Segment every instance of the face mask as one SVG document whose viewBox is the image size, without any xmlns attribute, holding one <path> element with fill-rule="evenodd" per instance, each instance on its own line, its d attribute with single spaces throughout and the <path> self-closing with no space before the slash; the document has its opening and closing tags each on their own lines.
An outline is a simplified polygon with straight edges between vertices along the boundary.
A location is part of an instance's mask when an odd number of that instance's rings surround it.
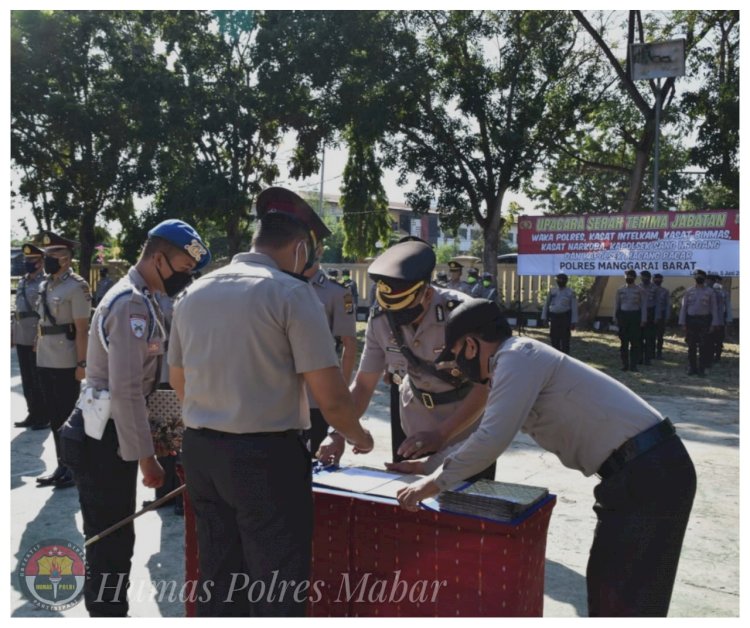
<svg viewBox="0 0 750 628">
<path fill-rule="evenodd" d="M 706 280 L 706 278 L 701 276 L 699 276 L 695 278 L 696 283 L 700 285 L 704 284 Z"/>
<path fill-rule="evenodd" d="M 470 275 L 467 279 L 467 283 L 471 284 L 475 284 L 477 280 L 476 279 L 475 277 Z"/>
<path fill-rule="evenodd" d="M 419 304 L 413 307 L 397 311 L 392 312 L 392 316 L 395 323 L 400 326 L 408 325 L 414 322 L 425 310 L 420 302 Z"/>
<path fill-rule="evenodd" d="M 44 268 L 46 273 L 51 274 L 56 274 L 61 269 L 61 265 L 59 259 L 54 257 L 49 256 L 45 256 L 44 261 Z"/>
<path fill-rule="evenodd" d="M 488 382 L 489 378 L 482 379 L 480 365 L 479 352 L 471 359 L 466 358 L 466 351 L 468 346 L 468 342 L 465 342 L 463 347 L 456 357 L 456 365 L 465 377 L 474 383 L 484 384 Z M 478 341 L 474 340 L 479 347 Z"/>
<path fill-rule="evenodd" d="M 658 287 L 659 286 L 661 286 L 662 282 L 661 280 L 654 280 L 654 284 Z"/>
<path fill-rule="evenodd" d="M 26 273 L 31 274 L 32 274 L 37 271 L 37 266 L 38 262 L 36 261 L 25 261 L 24 265 Z"/>
<path fill-rule="evenodd" d="M 632 284 L 635 282 L 635 278 L 633 277 L 627 277 L 625 280 L 627 284 Z"/>
<path fill-rule="evenodd" d="M 176 271 L 172 266 L 167 256 L 163 256 L 172 272 L 170 276 L 165 279 L 157 267 L 157 272 L 164 286 L 164 290 L 168 297 L 172 297 L 176 295 L 184 289 L 192 280 L 192 276 L 190 273 L 181 271 Z"/>
<path fill-rule="evenodd" d="M 567 284 L 567 282 L 563 281 L 557 281 L 556 283 L 560 288 L 564 288 Z"/>
<path fill-rule="evenodd" d="M 713 284 L 713 288 L 717 290 L 721 290 L 722 288 L 722 284 L 717 282 L 718 283 Z"/>
<path fill-rule="evenodd" d="M 482 284 L 485 288 L 489 288 L 491 285 L 491 281 L 489 280 L 483 280 Z"/>
<path fill-rule="evenodd" d="M 647 278 L 643 278 L 642 281 L 643 285 L 649 285 L 651 280 Z"/>
</svg>

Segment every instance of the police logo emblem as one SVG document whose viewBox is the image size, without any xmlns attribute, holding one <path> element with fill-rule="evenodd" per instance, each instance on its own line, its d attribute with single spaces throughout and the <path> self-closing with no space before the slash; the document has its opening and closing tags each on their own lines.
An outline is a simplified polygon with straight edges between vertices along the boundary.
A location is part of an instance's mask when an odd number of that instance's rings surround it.
<svg viewBox="0 0 750 628">
<path fill-rule="evenodd" d="M 31 248 L 27 245 L 23 247 L 23 251 L 24 255 L 28 255 L 27 256 L 32 254 L 32 252 Z"/>
<path fill-rule="evenodd" d="M 79 602 L 83 595 L 86 572 L 85 555 L 81 548 L 70 542 L 60 539 L 50 539 L 35 544 L 24 553 L 19 563 L 17 573 L 21 591 L 32 604 L 45 610 L 63 611 L 73 607 Z"/>
<path fill-rule="evenodd" d="M 46 235 L 43 238 L 43 242 L 45 245 L 49 245 L 51 243 L 51 239 L 49 235 L 48 234 L 44 234 Z"/>
<path fill-rule="evenodd" d="M 353 298 L 350 292 L 347 291 L 344 295 L 343 299 L 344 303 L 345 312 L 348 314 L 352 314 L 354 309 Z"/>
<path fill-rule="evenodd" d="M 130 322 L 131 330 L 134 336 L 139 339 L 144 337 L 146 330 L 146 318 L 139 316 L 130 316 Z"/>
<path fill-rule="evenodd" d="M 197 239 L 193 239 L 191 243 L 183 247 L 187 252 L 196 262 L 200 262 L 201 258 L 208 252 L 201 244 Z"/>
</svg>

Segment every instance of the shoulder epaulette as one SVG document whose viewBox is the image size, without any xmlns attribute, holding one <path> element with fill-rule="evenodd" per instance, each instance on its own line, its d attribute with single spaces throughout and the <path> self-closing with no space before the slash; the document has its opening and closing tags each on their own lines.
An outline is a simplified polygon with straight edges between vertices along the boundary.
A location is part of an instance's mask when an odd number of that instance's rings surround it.
<svg viewBox="0 0 750 628">
<path fill-rule="evenodd" d="M 384 311 L 379 304 L 374 304 L 370 309 L 370 318 L 374 318 L 379 316 L 385 313 L 385 309 Z"/>
</svg>

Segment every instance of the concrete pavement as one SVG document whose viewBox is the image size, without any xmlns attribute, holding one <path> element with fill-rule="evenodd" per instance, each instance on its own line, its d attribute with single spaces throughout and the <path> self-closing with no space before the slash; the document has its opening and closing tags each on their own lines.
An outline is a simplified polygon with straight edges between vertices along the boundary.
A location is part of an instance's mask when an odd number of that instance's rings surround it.
<svg viewBox="0 0 750 628">
<path fill-rule="evenodd" d="M 671 617 L 738 617 L 740 612 L 739 563 L 739 402 L 696 398 L 647 397 L 648 401 L 675 423 L 697 468 L 698 490 L 684 545 L 670 612 Z M 548 487 L 558 498 L 549 527 L 545 581 L 545 617 L 586 617 L 585 568 L 595 523 L 592 492 L 597 480 L 563 467 L 555 456 L 542 451 L 527 436 L 519 435 L 498 463 L 497 480 Z M 33 432 L 12 427 L 13 421 L 23 420 L 26 411 L 15 355 L 12 351 L 10 407 L 11 507 L 11 617 L 86 617 L 83 602 L 61 613 L 40 610 L 21 595 L 16 573 L 18 562 L 28 547 L 47 538 L 64 538 L 83 547 L 82 524 L 76 489 L 56 490 L 36 487 L 35 477 L 54 468 L 54 448 L 49 430 Z M 183 604 L 163 586 L 166 581 L 183 580 L 183 520 L 167 508 L 141 517 L 136 523 L 136 544 L 131 581 L 131 615 L 136 617 L 183 616 Z M 376 439 L 377 449 L 366 457 L 347 457 L 343 460 L 373 466 L 390 458 L 387 391 L 380 387 L 368 413 L 367 422 Z M 153 496 L 153 492 L 139 484 L 138 503 Z"/>
</svg>

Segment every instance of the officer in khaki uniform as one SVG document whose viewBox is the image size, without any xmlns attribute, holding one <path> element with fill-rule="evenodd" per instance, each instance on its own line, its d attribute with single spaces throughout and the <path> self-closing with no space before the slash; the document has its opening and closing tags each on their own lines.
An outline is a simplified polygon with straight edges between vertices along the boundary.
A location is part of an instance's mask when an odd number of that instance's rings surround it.
<svg viewBox="0 0 750 628">
<path fill-rule="evenodd" d="M 359 297 L 357 283 L 351 278 L 351 269 L 343 269 L 342 274 L 341 285 L 350 290 L 353 300 L 354 304 L 354 308 L 355 314 L 357 309 Z"/>
<path fill-rule="evenodd" d="M 48 276 L 40 287 L 40 296 L 37 310 L 40 316 L 36 352 L 39 379 L 43 394 L 45 414 L 53 433 L 58 464 L 52 475 L 36 478 L 40 486 L 53 485 L 57 488 L 68 488 L 74 485 L 73 475 L 60 460 L 59 435 L 58 431 L 73 410 L 80 390 L 80 381 L 85 378 L 86 356 L 91 300 L 89 284 L 71 269 L 72 255 L 77 243 L 48 231 L 41 240 L 44 245 L 44 266 Z"/>
<path fill-rule="evenodd" d="M 618 334 L 621 342 L 620 349 L 620 354 L 623 366 L 622 370 L 638 371 L 637 365 L 640 363 L 642 335 L 641 328 L 645 325 L 647 317 L 647 298 L 643 289 L 635 284 L 636 274 L 635 270 L 631 269 L 625 271 L 626 285 L 619 288 L 616 293 L 614 310 L 615 314 L 615 319 L 619 329 Z"/>
<path fill-rule="evenodd" d="M 448 264 L 449 270 L 449 279 L 445 286 L 448 289 L 463 293 L 470 296 L 472 287 L 465 281 L 461 277 L 463 268 L 462 264 L 452 259 Z"/>
<path fill-rule="evenodd" d="M 87 540 L 135 512 L 137 475 L 140 467 L 144 485 L 155 489 L 162 484 L 165 473 L 155 457 L 147 410 L 146 399 L 159 382 L 166 338 L 163 314 L 154 293 L 158 290 L 173 297 L 191 281 L 191 273 L 205 266 L 210 259 L 209 251 L 195 230 L 183 221 L 171 219 L 161 223 L 148 232 L 148 239 L 138 262 L 105 296 L 93 315 L 87 358 L 87 386 L 99 391 L 108 390 L 111 398 L 110 415 L 101 440 L 85 436 L 86 457 L 83 468 L 75 472 L 84 524 L 84 534 Z M 86 548 L 87 576 L 84 593 L 87 610 L 92 617 L 126 616 L 128 611 L 127 590 L 135 536 L 132 522 Z"/>
<path fill-rule="evenodd" d="M 679 319 L 679 324 L 686 330 L 686 341 L 688 345 L 688 358 L 689 364 L 688 375 L 694 375 L 705 376 L 705 370 L 711 363 L 711 333 L 715 327 L 720 324 L 716 294 L 713 288 L 706 285 L 706 272 L 699 269 L 693 273 L 696 285 L 686 290 L 683 296 Z"/>
<path fill-rule="evenodd" d="M 708 285 L 712 286 L 716 293 L 719 324 L 715 328 L 714 332 L 711 335 L 711 358 L 713 363 L 719 362 L 722 354 L 727 325 L 733 320 L 731 309 L 731 297 L 729 291 L 723 288 L 720 275 L 708 275 Z"/>
<path fill-rule="evenodd" d="M 330 279 L 320 267 L 317 261 L 304 275 L 308 278 L 318 298 L 323 305 L 330 330 L 335 340 L 337 355 L 341 349 L 341 368 L 344 381 L 349 384 L 355 365 L 357 347 L 356 340 L 356 308 L 352 294 L 348 288 Z M 312 395 L 308 394 L 311 427 L 308 433 L 310 450 L 314 455 L 327 434 L 328 425 Z M 327 234 L 321 230 L 316 236 L 321 239 Z M 318 259 L 322 253 L 322 244 L 319 244 Z"/>
<path fill-rule="evenodd" d="M 570 356 L 570 346 L 571 332 L 577 323 L 577 298 L 574 291 L 567 286 L 568 276 L 564 273 L 559 273 L 556 277 L 557 287 L 551 288 L 546 298 L 541 316 L 542 320 L 550 320 L 550 339 L 552 347 Z"/>
<path fill-rule="evenodd" d="M 463 294 L 431 285 L 430 280 L 435 264 L 435 253 L 429 245 L 420 241 L 406 241 L 394 245 L 379 256 L 367 271 L 375 283 L 378 306 L 374 308 L 369 318 L 361 361 L 351 389 L 359 415 L 364 414 L 384 369 L 398 386 L 400 416 L 391 410 L 392 425 L 399 420 L 406 438 L 402 443 L 392 442 L 393 463 L 388 467 L 403 472 L 425 473 L 434 470 L 449 453 L 475 429 L 488 393 L 485 386 L 475 386 L 465 378 L 438 371 L 432 362 L 444 347 L 446 322 L 449 312 L 462 301 L 470 298 Z M 320 448 L 326 456 L 338 459 L 343 451 L 343 440 L 335 435 Z M 484 471 L 480 476 L 494 479 L 494 465 Z M 426 456 L 425 461 L 405 460 Z"/>
<path fill-rule="evenodd" d="M 656 287 L 655 308 L 656 349 L 655 359 L 659 360 L 663 359 L 663 351 L 664 335 L 667 324 L 671 316 L 671 301 L 669 289 L 662 287 L 663 275 L 659 273 L 655 273 L 653 277 L 653 282 Z"/>
<path fill-rule="evenodd" d="M 43 400 L 36 367 L 36 354 L 33 348 L 36 342 L 39 316 L 37 309 L 40 285 L 45 278 L 43 270 L 43 251 L 32 243 L 26 243 L 22 246 L 26 273 L 18 282 L 15 298 L 15 309 L 12 325 L 12 342 L 16 348 L 21 376 L 23 392 L 26 401 L 28 413 L 24 420 L 14 423 L 15 427 L 29 428 L 35 430 L 47 428 L 49 424 L 44 411 Z"/>
<path fill-rule="evenodd" d="M 651 273 L 647 269 L 640 272 L 641 278 L 641 284 L 640 286 L 646 295 L 646 324 L 642 326 L 642 345 L 641 364 L 650 365 L 652 360 L 655 356 L 656 350 L 656 302 L 658 294 L 658 288 L 651 280 Z"/>
<path fill-rule="evenodd" d="M 310 582 L 313 522 L 311 457 L 301 432 L 310 427 L 306 388 L 315 397 L 325 418 L 364 452 L 372 450 L 372 437 L 358 423 L 351 397 L 344 381 L 322 305 L 302 273 L 316 263 L 317 235 L 327 228 L 304 199 L 284 188 L 271 187 L 257 197 L 258 226 L 250 252 L 236 255 L 230 264 L 201 277 L 176 301 L 169 343 L 170 382 L 183 400 L 184 439 L 182 456 L 188 493 L 196 515 L 200 570 L 199 591 L 207 585 L 211 596 L 199 596 L 196 613 L 200 616 L 305 616 L 307 591 L 278 590 L 279 583 Z M 255 592 L 260 587 L 269 594 L 250 594 L 237 583 L 246 579 Z"/>
</svg>

